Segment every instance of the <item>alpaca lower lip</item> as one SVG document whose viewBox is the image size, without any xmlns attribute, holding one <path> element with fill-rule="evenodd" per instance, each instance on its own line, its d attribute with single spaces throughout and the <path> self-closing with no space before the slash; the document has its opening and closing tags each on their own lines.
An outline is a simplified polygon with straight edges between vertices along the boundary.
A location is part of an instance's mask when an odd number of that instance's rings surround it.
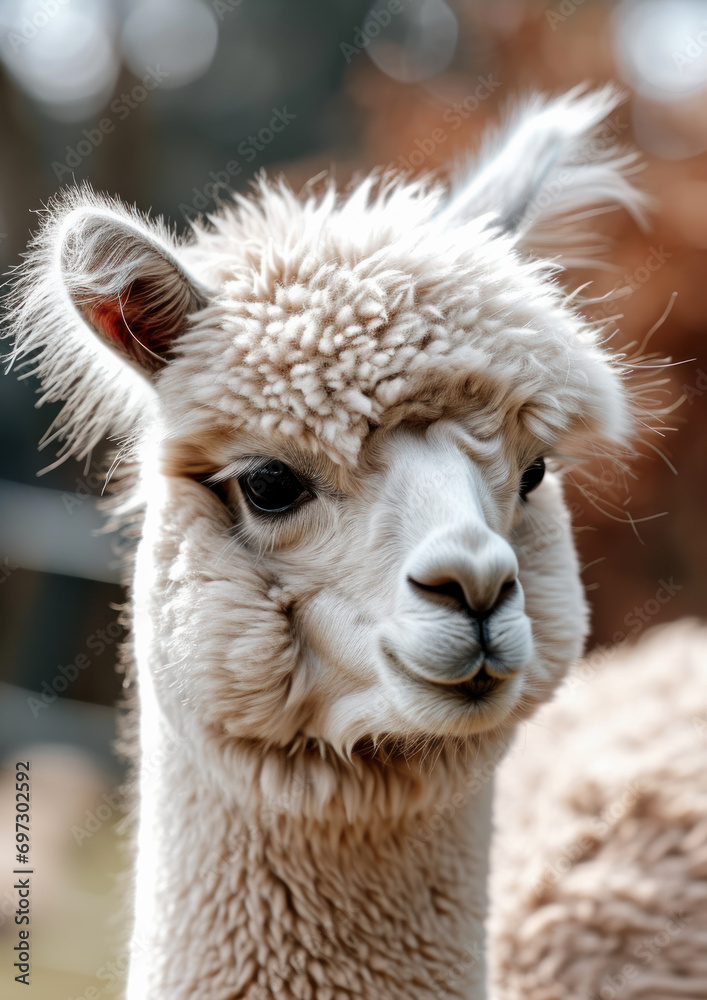
<svg viewBox="0 0 707 1000">
<path fill-rule="evenodd" d="M 491 676 L 482 665 L 474 676 L 466 680 L 454 683 L 422 677 L 408 667 L 404 661 L 385 643 L 382 648 L 387 660 L 406 676 L 425 681 L 439 691 L 448 692 L 455 696 L 461 695 L 468 701 L 484 701 L 497 690 L 505 684 L 505 679 Z"/>
<path fill-rule="evenodd" d="M 483 666 L 480 671 L 471 679 L 458 684 L 449 686 L 449 690 L 453 691 L 473 700 L 479 700 L 488 696 L 497 690 L 504 683 L 503 679 L 494 677 L 488 674 Z"/>
</svg>

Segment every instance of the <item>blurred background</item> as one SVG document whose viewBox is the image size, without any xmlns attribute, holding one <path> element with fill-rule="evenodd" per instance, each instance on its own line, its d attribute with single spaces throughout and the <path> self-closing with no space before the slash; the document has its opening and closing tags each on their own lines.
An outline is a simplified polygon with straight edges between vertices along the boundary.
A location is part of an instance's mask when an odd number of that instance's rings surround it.
<svg viewBox="0 0 707 1000">
<path fill-rule="evenodd" d="M 259 170 L 284 174 L 296 190 L 313 176 L 329 170 L 340 184 L 378 164 L 444 172 L 517 97 L 532 89 L 556 93 L 583 82 L 619 81 L 628 98 L 604 129 L 605 138 L 638 145 L 646 165 L 641 182 L 657 198 L 652 230 L 643 234 L 619 212 L 600 221 L 614 242 L 615 271 L 571 275 L 573 285 L 592 279 L 595 294 L 621 288 L 621 297 L 603 308 L 606 316 L 620 312 L 615 346 L 640 342 L 657 323 L 649 349 L 673 356 L 663 402 L 685 401 L 666 421 L 675 430 L 650 439 L 629 478 L 598 467 L 595 482 L 568 489 L 593 610 L 592 647 L 629 641 L 651 625 L 703 611 L 707 594 L 705 527 L 707 376 L 707 1 L 679 0 L 610 3 L 597 0 L 379 0 L 196 0 L 0 0 L 0 256 L 4 272 L 17 263 L 37 220 L 33 213 L 66 183 L 85 182 L 166 217 L 180 231 L 233 190 L 245 191 Z M 0 378 L 0 752 L 5 762 L 3 800 L 9 802 L 15 760 L 33 758 L 33 996 L 95 1000 L 120 987 L 125 967 L 113 883 L 124 862 L 116 845 L 124 817 L 121 766 L 112 752 L 115 702 L 121 691 L 115 656 L 123 631 L 116 621 L 125 596 L 118 582 L 113 540 L 98 533 L 104 455 L 97 452 L 86 466 L 70 461 L 37 475 L 55 460 L 50 446 L 40 454 L 36 445 L 52 419 L 51 407 L 35 408 L 37 383 L 10 376 Z M 16 937 L 10 874 L 0 872 L 0 955 L 4 990 L 20 989 L 7 974 Z M 11 858 L 10 811 L 3 806 L 0 857 Z"/>
</svg>

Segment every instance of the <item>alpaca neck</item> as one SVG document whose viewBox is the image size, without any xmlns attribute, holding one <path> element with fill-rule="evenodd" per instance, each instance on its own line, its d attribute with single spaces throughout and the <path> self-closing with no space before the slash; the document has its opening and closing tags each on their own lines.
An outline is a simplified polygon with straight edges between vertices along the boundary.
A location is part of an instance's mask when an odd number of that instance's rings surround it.
<svg viewBox="0 0 707 1000">
<path fill-rule="evenodd" d="M 226 802 L 190 758 L 189 748 L 163 741 L 162 754 L 153 729 L 150 754 L 143 754 L 135 926 L 127 1000 L 264 1000 L 268 998 L 371 998 L 393 1000 L 461 998 L 479 1000 L 485 998 L 483 946 L 491 780 L 445 782 L 445 793 L 414 816 L 346 822 L 336 799 L 315 821 L 287 811 L 262 816 Z"/>
</svg>

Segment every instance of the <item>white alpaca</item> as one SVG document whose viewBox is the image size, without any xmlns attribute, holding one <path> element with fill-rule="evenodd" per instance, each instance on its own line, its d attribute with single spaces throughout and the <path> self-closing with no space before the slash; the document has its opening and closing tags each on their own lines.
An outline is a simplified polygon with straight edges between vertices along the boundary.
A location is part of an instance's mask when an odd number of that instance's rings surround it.
<svg viewBox="0 0 707 1000">
<path fill-rule="evenodd" d="M 634 426 L 621 368 L 557 283 L 559 266 L 584 254 L 562 222 L 612 203 L 641 215 L 642 199 L 625 177 L 633 161 L 591 138 L 614 101 L 607 91 L 530 104 L 451 187 L 372 176 L 341 198 L 330 188 L 299 201 L 285 185 L 261 184 L 258 196 L 225 209 L 187 243 L 118 203 L 78 190 L 51 206 L 14 301 L 18 356 L 35 355 L 46 398 L 67 400 L 55 429 L 67 453 L 83 456 L 107 430 L 124 441 L 122 512 L 139 518 L 140 538 L 131 575 L 133 648 L 139 709 L 139 824 L 128 1000 L 323 999 L 485 997 L 484 935 L 492 773 L 518 723 L 549 697 L 583 646 L 587 613 L 560 484 L 559 466 L 628 438 Z"/>
</svg>

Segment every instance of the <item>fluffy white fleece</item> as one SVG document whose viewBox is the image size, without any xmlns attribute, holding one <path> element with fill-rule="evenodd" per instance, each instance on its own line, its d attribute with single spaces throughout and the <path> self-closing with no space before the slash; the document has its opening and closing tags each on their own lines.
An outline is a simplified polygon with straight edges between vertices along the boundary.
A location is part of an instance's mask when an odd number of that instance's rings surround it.
<svg viewBox="0 0 707 1000">
<path fill-rule="evenodd" d="M 185 434 L 251 429 L 293 437 L 310 447 L 326 449 L 337 461 L 353 460 L 370 428 L 413 418 L 429 420 L 470 405 L 481 412 L 491 434 L 507 413 L 537 435 L 552 441 L 589 417 L 596 432 L 618 440 L 630 430 L 623 400 L 597 342 L 601 333 L 570 308 L 555 278 L 563 258 L 573 259 L 584 238 L 561 222 L 595 205 L 623 205 L 641 219 L 647 199 L 625 179 L 636 159 L 590 137 L 617 100 L 611 90 L 580 96 L 576 91 L 547 105 L 535 99 L 519 110 L 506 129 L 505 142 L 490 140 L 476 165 L 461 172 L 449 192 L 442 185 L 373 174 L 341 198 L 331 185 L 301 201 L 283 184 L 261 183 L 256 199 L 239 198 L 180 246 L 166 227 L 86 188 L 67 191 L 50 204 L 23 271 L 13 310 L 21 355 L 37 353 L 37 371 L 45 380 L 45 398 L 67 400 L 54 432 L 80 457 L 105 433 L 131 432 L 143 416 L 149 394 L 111 349 L 77 319 L 76 310 L 100 328 L 101 302 L 115 296 L 131 329 L 142 320 L 145 304 L 160 320 L 140 325 L 152 345 L 140 358 L 143 368 L 155 363 L 186 316 L 198 310 L 178 346 L 176 361 L 159 375 L 164 403 L 176 402 L 169 416 Z M 539 241 L 548 253 L 541 257 L 521 252 Z M 184 414 L 183 392 L 192 412 Z"/>
</svg>

